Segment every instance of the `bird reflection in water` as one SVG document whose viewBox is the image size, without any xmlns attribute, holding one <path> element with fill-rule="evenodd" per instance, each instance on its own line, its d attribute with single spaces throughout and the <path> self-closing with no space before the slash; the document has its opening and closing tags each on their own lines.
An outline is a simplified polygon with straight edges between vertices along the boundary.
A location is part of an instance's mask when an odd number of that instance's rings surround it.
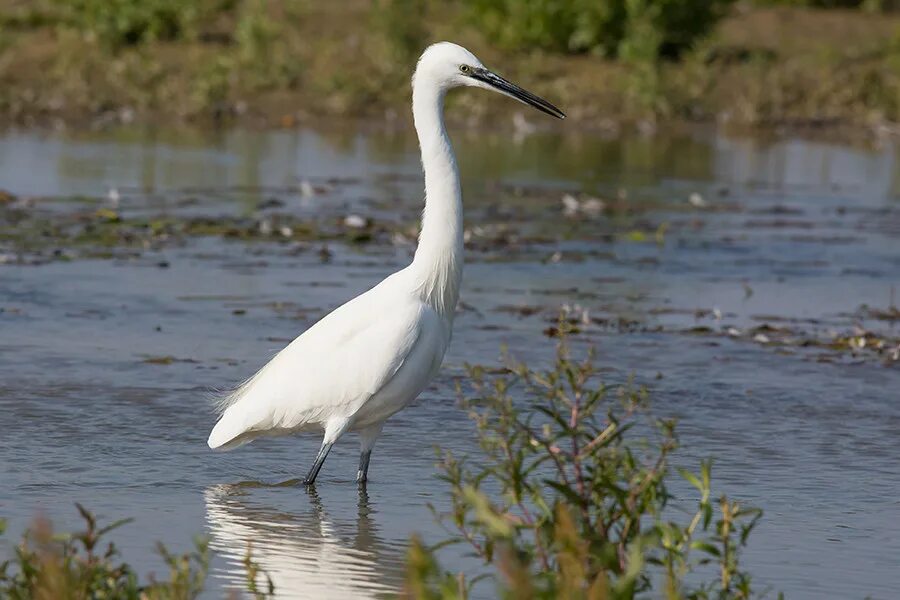
<svg viewBox="0 0 900 600">
<path fill-rule="evenodd" d="M 397 592 L 402 582 L 402 564 L 405 548 L 399 544 L 391 545 L 380 538 L 367 493 L 360 488 L 354 524 L 351 518 L 342 523 L 329 517 L 315 487 L 307 489 L 304 506 L 296 512 L 287 512 L 263 505 L 254 500 L 254 495 L 276 491 L 276 487 L 255 483 L 210 486 L 205 492 L 206 514 L 213 550 L 225 559 L 226 565 L 217 573 L 225 582 L 225 588 L 246 589 L 246 573 L 245 560 L 248 544 L 252 544 L 252 559 L 273 581 L 277 598 L 374 598 Z M 257 584 L 266 590 L 265 575 L 260 575 Z M 297 488 L 292 488 L 293 499 L 297 499 Z"/>
</svg>

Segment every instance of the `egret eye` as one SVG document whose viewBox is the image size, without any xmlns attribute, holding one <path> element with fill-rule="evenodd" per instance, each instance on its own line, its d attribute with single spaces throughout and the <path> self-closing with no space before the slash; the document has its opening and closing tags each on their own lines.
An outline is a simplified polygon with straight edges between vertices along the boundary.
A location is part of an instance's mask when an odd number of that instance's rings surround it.
<svg viewBox="0 0 900 600">
<path fill-rule="evenodd" d="M 470 72 L 470 68 L 467 64 L 463 64 L 459 66 L 460 73 L 461 72 L 467 74 Z"/>
</svg>

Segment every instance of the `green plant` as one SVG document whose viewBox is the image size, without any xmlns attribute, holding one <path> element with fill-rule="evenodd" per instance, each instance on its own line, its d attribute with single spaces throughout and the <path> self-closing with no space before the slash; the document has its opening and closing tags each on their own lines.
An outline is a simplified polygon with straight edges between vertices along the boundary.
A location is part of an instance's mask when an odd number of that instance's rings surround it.
<svg viewBox="0 0 900 600">
<path fill-rule="evenodd" d="M 240 59 L 248 64 L 258 61 L 270 52 L 279 31 L 278 23 L 270 17 L 267 11 L 266 3 L 256 0 L 246 4 L 242 10 L 236 26 L 234 35 Z"/>
<path fill-rule="evenodd" d="M 234 62 L 229 56 L 223 54 L 214 56 L 205 64 L 200 67 L 192 84 L 191 97 L 191 109 L 197 112 L 210 112 L 214 114 L 223 112 L 229 96 L 232 86 Z"/>
<path fill-rule="evenodd" d="M 852 9 L 860 9 L 867 12 L 880 12 L 896 10 L 900 7 L 900 3 L 896 0 L 755 0 L 756 3 L 762 5 L 775 5 L 820 8 L 831 9 L 835 8 Z"/>
<path fill-rule="evenodd" d="M 428 33 L 425 25 L 430 4 L 429 0 L 380 0 L 371 14 L 371 27 L 383 37 L 389 49 L 389 54 L 385 59 L 397 64 L 397 69 L 407 73 L 427 43 Z"/>
<path fill-rule="evenodd" d="M 234 35 L 237 48 L 237 56 L 233 66 L 240 71 L 240 76 L 246 88 L 259 90 L 268 89 L 290 89 L 298 83 L 302 68 L 294 50 L 286 43 L 283 24 L 270 13 L 269 4 L 263 0 L 252 0 L 244 3 L 239 13 Z"/>
<path fill-rule="evenodd" d="M 712 26 L 725 12 L 731 0 L 647 0 L 637 2 L 626 0 L 465 0 L 473 22 L 498 42 L 514 48 L 535 47 L 564 52 L 592 52 L 607 56 L 619 56 L 623 44 L 636 34 L 634 22 L 642 23 L 641 30 L 648 24 L 657 39 L 655 56 L 677 56 L 710 30 Z"/>
<path fill-rule="evenodd" d="M 652 591 L 656 597 L 742 599 L 754 597 L 750 575 L 740 568 L 740 553 L 762 512 L 722 497 L 717 503 L 712 500 L 710 462 L 702 462 L 699 475 L 681 470 L 683 476 L 699 493 L 698 504 L 685 525 L 673 519 L 676 508 L 671 506 L 669 455 L 678 447 L 674 422 L 649 416 L 647 391 L 628 385 L 614 388 L 599 383 L 591 352 L 581 362 L 571 358 L 565 333 L 575 324 L 561 320 L 556 361 L 551 370 L 539 371 L 514 363 L 493 376 L 481 367 L 468 368 L 473 393 L 463 398 L 477 426 L 481 450 L 480 461 L 456 458 L 448 452 L 441 453 L 442 477 L 451 489 L 451 509 L 440 517 L 452 537 L 430 549 L 414 538 L 408 557 L 406 596 L 417 598 L 465 598 L 476 580 L 441 571 L 434 552 L 445 543 L 466 543 L 493 573 L 504 598 L 557 598 L 630 599 Z M 635 428 L 643 428 L 645 437 L 631 436 Z"/>
<path fill-rule="evenodd" d="M 252 548 L 248 545 L 247 552 L 244 558 L 243 563 L 245 570 L 245 579 L 247 591 L 253 596 L 255 600 L 263 600 L 266 598 L 273 597 L 275 592 L 275 587 L 270 575 L 261 568 L 259 564 L 254 561 L 252 557 Z M 261 589 L 260 580 L 263 580 L 263 589 Z"/>
<path fill-rule="evenodd" d="M 47 519 L 37 519 L 16 547 L 14 557 L 0 564 L 0 597 L 12 600 L 47 599 L 89 600 L 108 598 L 135 600 L 186 600 L 198 597 L 203 590 L 209 566 L 209 550 L 207 540 L 197 537 L 194 551 L 181 554 L 172 554 L 160 543 L 157 547 L 169 570 L 168 579 L 159 581 L 152 578 L 143 584 L 133 566 L 121 561 L 119 552 L 113 543 L 104 543 L 107 534 L 132 520 L 126 518 L 101 527 L 93 514 L 80 505 L 75 504 L 85 524 L 85 531 L 69 534 L 55 534 Z M 257 599 L 271 597 L 275 591 L 269 576 L 254 563 L 249 548 L 245 559 L 247 590 Z M 259 589 L 258 581 L 266 581 L 265 589 Z M 6 523 L 0 519 L 0 535 Z"/>
<path fill-rule="evenodd" d="M 124 46 L 132 46 L 155 40 L 172 40 L 190 36 L 201 13 L 203 2 L 185 2 L 181 0 L 56 0 L 62 14 L 62 20 L 108 47 L 115 49 Z"/>
</svg>

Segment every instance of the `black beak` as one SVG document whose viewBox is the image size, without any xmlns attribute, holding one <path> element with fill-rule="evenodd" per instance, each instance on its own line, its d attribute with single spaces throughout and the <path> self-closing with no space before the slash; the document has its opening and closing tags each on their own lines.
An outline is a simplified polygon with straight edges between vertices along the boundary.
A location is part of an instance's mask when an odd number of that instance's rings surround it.
<svg viewBox="0 0 900 600">
<path fill-rule="evenodd" d="M 533 94 L 510 82 L 496 74 L 484 68 L 474 68 L 471 73 L 471 77 L 485 83 L 498 91 L 523 103 L 531 106 L 547 114 L 563 120 L 566 116 L 562 111 L 547 101 Z"/>
</svg>

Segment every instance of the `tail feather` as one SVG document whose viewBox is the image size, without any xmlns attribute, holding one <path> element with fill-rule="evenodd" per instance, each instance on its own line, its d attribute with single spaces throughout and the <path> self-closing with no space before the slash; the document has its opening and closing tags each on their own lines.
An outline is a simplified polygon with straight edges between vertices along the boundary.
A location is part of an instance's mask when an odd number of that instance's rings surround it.
<svg viewBox="0 0 900 600">
<path fill-rule="evenodd" d="M 245 419 L 245 415 L 240 414 L 239 411 L 233 411 L 226 410 L 217 423 L 210 434 L 208 440 L 208 446 L 213 449 L 217 449 L 228 450 L 246 443 L 249 439 L 240 440 L 241 436 L 247 432 L 247 424 Z"/>
<path fill-rule="evenodd" d="M 251 441 L 254 437 L 253 432 L 258 430 L 261 424 L 268 420 L 265 410 L 259 410 L 264 407 L 259 403 L 259 399 L 251 395 L 254 383 L 258 381 L 263 369 L 241 384 L 238 388 L 216 400 L 216 409 L 220 416 L 208 439 L 209 448 L 227 450 L 232 449 Z"/>
<path fill-rule="evenodd" d="M 252 436 L 243 435 L 256 425 L 247 409 L 252 408 L 252 404 L 239 410 L 238 405 L 248 396 L 255 385 L 259 382 L 278 356 L 280 352 L 253 375 L 244 381 L 231 391 L 220 395 L 213 399 L 214 410 L 221 417 L 210 434 L 208 444 L 210 448 L 228 450 L 239 446 L 252 440 Z"/>
<path fill-rule="evenodd" d="M 257 381 L 265 370 L 268 365 L 266 365 L 250 377 L 242 382 L 232 390 L 219 394 L 212 399 L 215 412 L 220 416 L 225 414 L 229 408 L 238 403 L 247 393 L 255 381 Z"/>
</svg>

